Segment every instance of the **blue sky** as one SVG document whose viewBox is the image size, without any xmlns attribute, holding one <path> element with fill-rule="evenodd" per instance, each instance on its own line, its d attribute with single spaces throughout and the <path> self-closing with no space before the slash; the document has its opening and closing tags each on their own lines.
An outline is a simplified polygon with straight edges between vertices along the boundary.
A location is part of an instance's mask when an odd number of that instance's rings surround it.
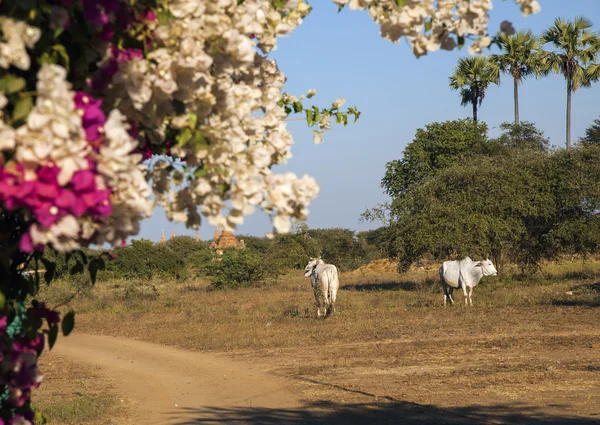
<svg viewBox="0 0 600 425">
<path fill-rule="evenodd" d="M 387 162 L 401 157 L 403 149 L 412 139 L 416 130 L 431 122 L 470 117 L 471 107 L 461 107 L 458 93 L 448 89 L 448 78 L 460 57 L 468 54 L 466 50 L 449 52 L 441 51 L 416 59 L 405 41 L 395 44 L 381 38 L 377 27 L 366 12 L 344 10 L 338 14 L 336 5 L 326 0 L 312 0 L 313 11 L 299 28 L 290 36 L 279 41 L 278 50 L 272 54 L 287 77 L 287 91 L 298 96 L 311 88 L 317 89 L 315 104 L 326 106 L 339 97 L 345 97 L 349 106 L 357 106 L 363 114 L 359 121 L 345 128 L 336 126 L 325 135 L 325 144 L 315 145 L 312 141 L 312 134 L 303 121 L 291 121 L 289 126 L 294 136 L 293 157 L 287 165 L 276 168 L 278 172 L 290 171 L 315 177 L 321 186 L 320 196 L 311 205 L 307 224 L 312 228 L 342 227 L 357 230 L 364 230 L 378 227 L 378 223 L 359 223 L 359 216 L 365 209 L 387 200 L 379 186 Z M 550 139 L 551 144 L 563 147 L 565 138 L 566 84 L 562 76 L 551 76 L 540 80 L 527 80 L 520 88 L 520 119 L 535 123 Z M 490 32 L 495 31 L 503 20 L 510 20 L 517 29 L 530 29 L 537 34 L 552 24 L 555 17 L 572 18 L 581 14 L 593 20 L 596 30 L 600 32 L 600 0 L 541 0 L 542 13 L 524 18 L 514 2 L 494 0 L 494 9 L 491 14 Z M 491 87 L 479 112 L 479 119 L 488 123 L 491 135 L 497 135 L 497 125 L 513 119 L 512 80 L 505 76 L 500 87 Z M 573 96 L 572 115 L 572 140 L 577 140 L 594 119 L 600 117 L 600 82 L 590 88 L 578 90 Z M 152 217 L 144 221 L 139 236 L 157 241 L 163 229 L 167 238 L 173 233 L 194 236 L 194 232 L 181 224 L 168 222 L 162 209 L 157 209 Z M 263 213 L 258 211 L 248 218 L 236 233 L 260 236 L 271 230 L 270 219 Z M 211 238 L 215 228 L 204 222 L 199 233 L 202 239 Z"/>
</svg>

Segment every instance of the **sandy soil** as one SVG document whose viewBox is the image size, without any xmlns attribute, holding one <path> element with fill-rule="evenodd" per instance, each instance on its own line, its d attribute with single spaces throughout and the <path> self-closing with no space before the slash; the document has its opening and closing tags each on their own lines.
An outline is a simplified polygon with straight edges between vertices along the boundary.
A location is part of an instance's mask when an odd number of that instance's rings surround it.
<svg viewBox="0 0 600 425">
<path fill-rule="evenodd" d="M 189 351 L 148 343 L 104 336 L 77 335 L 67 338 L 63 338 L 53 351 L 57 355 L 77 362 L 99 366 L 111 376 L 118 385 L 116 389 L 131 401 L 131 416 L 137 419 L 139 424 L 155 425 L 165 425 L 190 423 L 219 423 L 223 416 L 219 410 L 238 410 L 242 412 L 246 409 L 263 412 L 266 417 L 273 410 L 297 409 L 300 405 L 296 398 L 285 389 L 285 381 L 266 375 L 255 369 L 242 366 L 221 356 Z M 242 415 L 238 418 L 229 418 L 237 424 L 257 423 L 254 419 L 248 423 Z"/>
</svg>

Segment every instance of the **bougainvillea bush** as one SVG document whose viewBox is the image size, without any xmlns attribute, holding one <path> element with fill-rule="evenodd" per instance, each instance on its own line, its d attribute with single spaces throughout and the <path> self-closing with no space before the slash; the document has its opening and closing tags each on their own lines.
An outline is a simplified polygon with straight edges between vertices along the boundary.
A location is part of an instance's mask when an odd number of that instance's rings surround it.
<svg viewBox="0 0 600 425">
<path fill-rule="evenodd" d="M 343 125 L 360 115 L 355 107 L 343 109 L 343 97 L 326 108 L 303 104 L 315 95 L 314 89 L 299 98 L 284 92 L 285 77 L 268 55 L 276 46 L 278 38 L 293 31 L 312 9 L 304 0 L 0 0 L 0 342 L 2 351 L 0 377 L 0 424 L 27 424 L 44 421 L 30 409 L 30 391 L 43 379 L 36 365 L 46 339 L 53 346 L 60 326 L 65 335 L 73 328 L 73 312 L 63 318 L 40 302 L 24 303 L 35 296 L 41 281 L 51 282 L 57 265 L 41 255 L 45 249 L 68 253 L 72 274 L 88 269 L 93 281 L 96 271 L 104 266 L 104 256 L 90 258 L 80 249 L 92 245 L 118 245 L 139 232 L 140 221 L 151 214 L 155 205 L 163 205 L 168 217 L 197 229 L 203 216 L 212 224 L 231 230 L 257 208 L 272 216 L 274 231 L 288 232 L 291 220 L 304 220 L 319 188 L 314 178 L 287 173 L 275 174 L 270 168 L 289 159 L 293 140 L 285 125 L 289 114 L 301 114 L 314 129 L 314 141 L 320 143 L 332 120 Z M 380 27 L 382 37 L 397 42 L 404 36 L 411 44 L 416 57 L 441 48 L 451 49 L 471 41 L 469 48 L 475 54 L 491 42 L 486 32 L 491 0 L 333 0 L 341 8 L 366 10 Z M 516 0 L 525 15 L 540 9 L 535 0 Z M 143 161 L 154 156 L 151 167 Z"/>
</svg>

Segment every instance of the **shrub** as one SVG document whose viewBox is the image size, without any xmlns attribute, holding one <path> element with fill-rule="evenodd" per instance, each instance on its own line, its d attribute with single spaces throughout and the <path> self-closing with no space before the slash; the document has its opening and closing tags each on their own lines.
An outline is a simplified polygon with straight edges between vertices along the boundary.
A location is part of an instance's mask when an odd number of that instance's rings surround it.
<svg viewBox="0 0 600 425">
<path fill-rule="evenodd" d="M 184 260 L 166 245 L 155 244 L 151 241 L 143 239 L 138 240 L 133 240 L 130 246 L 115 248 L 114 253 L 116 258 L 107 264 L 107 269 L 113 273 L 113 278 L 135 278 L 150 279 L 154 277 L 165 278 L 174 278 L 179 280 L 187 278 L 187 273 Z"/>
<path fill-rule="evenodd" d="M 212 261 L 207 264 L 204 269 L 210 278 L 211 284 L 215 287 L 220 289 L 229 288 L 239 288 L 256 286 L 262 284 L 268 275 L 262 257 L 246 249 L 232 249 L 225 249 L 222 255 L 215 255 Z"/>
</svg>

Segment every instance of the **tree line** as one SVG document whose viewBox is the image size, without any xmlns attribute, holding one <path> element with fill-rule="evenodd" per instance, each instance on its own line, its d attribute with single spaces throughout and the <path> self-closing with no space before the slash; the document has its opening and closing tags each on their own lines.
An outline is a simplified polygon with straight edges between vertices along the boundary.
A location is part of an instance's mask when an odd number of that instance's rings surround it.
<svg viewBox="0 0 600 425">
<path fill-rule="evenodd" d="M 381 230 L 358 232 L 344 228 L 322 229 L 310 229 L 304 224 L 297 224 L 291 233 L 276 235 L 273 239 L 240 234 L 246 245 L 244 249 L 226 248 L 221 255 L 211 248 L 209 241 L 198 241 L 188 236 L 177 236 L 161 244 L 145 239 L 132 240 L 127 246 L 115 248 L 105 252 L 95 280 L 104 281 L 119 279 L 165 279 L 181 281 L 197 277 L 208 279 L 214 288 L 234 288 L 255 286 L 288 273 L 301 273 L 310 258 L 320 256 L 326 261 L 334 264 L 342 271 L 350 271 L 385 255 L 385 244 Z M 82 269 L 82 256 L 98 257 L 98 253 L 93 250 L 83 250 L 72 256 L 47 249 L 44 254 L 45 264 L 56 264 L 55 276 L 81 283 L 85 280 L 78 277 Z"/>
</svg>

